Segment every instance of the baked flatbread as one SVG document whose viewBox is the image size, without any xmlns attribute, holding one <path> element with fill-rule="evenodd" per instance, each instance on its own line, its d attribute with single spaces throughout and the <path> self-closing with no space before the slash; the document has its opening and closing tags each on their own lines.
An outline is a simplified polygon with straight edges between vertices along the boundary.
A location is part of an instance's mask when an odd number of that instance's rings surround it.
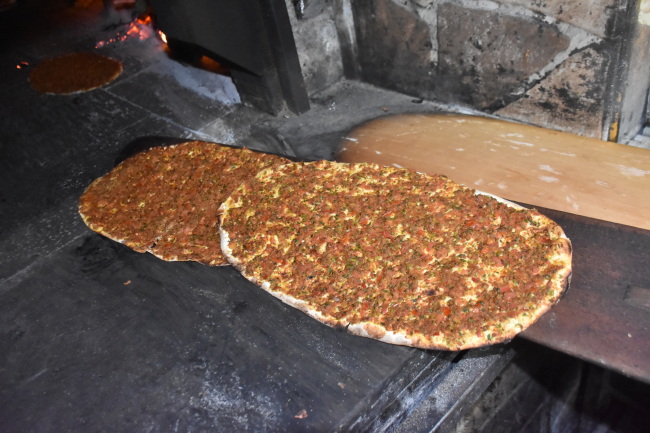
<svg viewBox="0 0 650 433">
<path fill-rule="evenodd" d="M 121 74 L 123 67 L 121 62 L 92 52 L 69 53 L 59 57 L 44 60 L 30 72 L 29 79 L 31 86 L 40 93 L 49 94 L 58 94 L 62 95 L 88 91 L 105 85 L 113 81 Z"/>
<path fill-rule="evenodd" d="M 254 176 L 259 170 L 289 161 L 277 156 L 253 152 L 243 148 L 232 148 L 205 142 L 194 141 L 169 147 L 157 147 L 129 158 L 106 175 L 96 180 L 89 186 L 80 199 L 79 211 L 85 223 L 93 230 L 126 245 L 139 252 L 150 252 L 163 260 L 174 261 L 195 261 L 215 266 L 228 264 L 221 253 L 217 211 L 221 203 L 245 180 Z"/>
<path fill-rule="evenodd" d="M 242 184 L 222 205 L 220 231 L 223 254 L 244 276 L 268 292 L 329 326 L 347 328 L 348 332 L 390 343 L 429 349 L 461 350 L 506 341 L 530 325 L 556 302 L 568 287 L 571 271 L 571 244 L 557 224 L 537 212 L 481 194 L 442 177 L 370 164 L 321 163 L 294 163 L 268 169 Z"/>
</svg>

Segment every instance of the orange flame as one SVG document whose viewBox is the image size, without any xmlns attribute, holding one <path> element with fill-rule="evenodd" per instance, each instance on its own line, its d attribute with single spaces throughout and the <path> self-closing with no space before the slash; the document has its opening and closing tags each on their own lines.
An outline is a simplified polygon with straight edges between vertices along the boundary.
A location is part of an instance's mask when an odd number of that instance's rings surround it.
<svg viewBox="0 0 650 433">
<path fill-rule="evenodd" d="M 161 39 L 164 43 L 167 43 L 167 39 L 165 34 L 161 31 L 159 30 L 158 32 Z"/>
<path fill-rule="evenodd" d="M 151 24 L 151 17 L 149 15 L 143 19 L 139 18 L 132 22 L 128 27 L 124 33 L 120 32 L 115 37 L 110 39 L 107 41 L 101 41 L 97 43 L 95 48 L 100 48 L 110 43 L 118 41 L 124 41 L 130 38 L 137 38 L 141 40 L 145 40 L 151 37 L 154 33 Z"/>
</svg>

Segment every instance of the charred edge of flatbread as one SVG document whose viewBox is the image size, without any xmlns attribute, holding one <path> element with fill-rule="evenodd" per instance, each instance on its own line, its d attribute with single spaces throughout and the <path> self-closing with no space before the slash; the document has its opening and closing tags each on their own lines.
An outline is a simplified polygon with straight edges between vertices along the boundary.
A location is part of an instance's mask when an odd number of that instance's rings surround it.
<svg viewBox="0 0 650 433">
<path fill-rule="evenodd" d="M 216 259 L 202 261 L 204 260 L 193 260 L 195 261 L 202 264 L 215 267 L 222 266 L 228 266 L 230 265 L 228 261 L 224 259 L 219 261 Z"/>
<path fill-rule="evenodd" d="M 457 346 L 446 344 L 445 333 L 438 336 L 429 336 L 419 333 L 415 333 L 411 335 L 407 336 L 405 331 L 397 332 L 387 330 L 379 324 L 365 321 L 348 326 L 348 332 L 354 335 L 370 338 L 387 343 L 395 345 L 402 345 L 417 348 L 431 350 L 436 350 L 457 351 L 488 346 L 509 341 L 520 331 L 502 334 L 489 340 L 474 335 L 467 343 Z"/>
<path fill-rule="evenodd" d="M 211 259 L 213 260 L 198 258 L 188 258 L 184 257 L 182 258 L 178 256 L 171 257 L 167 255 L 161 254 L 153 250 L 148 250 L 144 252 L 150 253 L 159 259 L 170 262 L 196 262 L 205 265 L 214 267 L 223 266 L 228 266 L 231 264 L 224 258 L 223 260 Z"/>
<path fill-rule="evenodd" d="M 421 334 L 417 334 L 407 337 L 405 332 L 400 332 L 388 331 L 381 325 L 374 322 L 366 321 L 348 325 L 348 332 L 354 335 L 374 339 L 389 344 L 406 346 L 423 349 L 436 350 L 461 350 L 445 344 L 443 338 L 436 338 L 439 342 L 435 341 L 429 337 Z"/>
<path fill-rule="evenodd" d="M 204 265 L 216 267 L 219 266 L 227 266 L 231 264 L 223 256 L 220 261 L 218 258 L 209 259 L 205 259 L 200 257 L 189 257 L 189 255 L 185 255 L 181 257 L 180 255 L 174 255 L 173 257 L 168 254 L 162 253 L 152 247 L 147 252 L 164 261 L 173 262 L 177 261 L 180 262 L 196 262 Z M 197 247 L 201 247 L 202 246 L 194 245 Z"/>
</svg>

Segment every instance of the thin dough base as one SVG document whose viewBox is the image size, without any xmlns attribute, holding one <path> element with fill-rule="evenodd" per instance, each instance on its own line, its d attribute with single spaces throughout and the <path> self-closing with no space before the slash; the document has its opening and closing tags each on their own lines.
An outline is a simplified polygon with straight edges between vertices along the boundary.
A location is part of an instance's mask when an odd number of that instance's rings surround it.
<svg viewBox="0 0 650 433">
<path fill-rule="evenodd" d="M 359 321 L 351 323 L 345 319 L 337 319 L 314 308 L 310 303 L 273 288 L 269 281 L 260 281 L 246 269 L 246 263 L 242 262 L 234 255 L 230 245 L 230 235 L 223 227 L 223 218 L 232 204 L 229 198 L 220 209 L 222 216 L 220 230 L 222 250 L 226 259 L 248 279 L 285 303 L 299 309 L 320 322 L 335 328 L 346 328 L 349 333 L 364 337 L 371 338 L 391 344 L 404 345 L 426 349 L 449 350 L 461 350 L 499 343 L 510 340 L 518 333 L 530 326 L 556 302 L 568 288 L 571 274 L 571 245 L 560 227 L 541 215 L 536 217 L 553 227 L 554 234 L 557 238 L 553 254 L 549 256 L 550 260 L 562 264 L 561 269 L 552 276 L 547 287 L 554 295 L 546 297 L 538 306 L 536 310 L 527 312 L 500 322 L 498 332 L 494 329 L 487 330 L 480 335 L 465 335 L 463 344 L 449 345 L 446 334 L 434 335 L 427 335 L 417 332 L 408 333 L 404 330 L 389 330 L 375 321 Z M 516 204 L 491 195 L 477 192 L 477 193 L 494 198 L 512 208 L 520 210 L 525 209 Z"/>
</svg>

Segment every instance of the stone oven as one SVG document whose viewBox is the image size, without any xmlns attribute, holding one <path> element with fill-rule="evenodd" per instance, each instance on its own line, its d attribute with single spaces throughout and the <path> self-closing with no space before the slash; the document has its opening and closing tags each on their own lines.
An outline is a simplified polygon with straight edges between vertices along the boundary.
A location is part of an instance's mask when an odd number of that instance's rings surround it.
<svg viewBox="0 0 650 433">
<path fill-rule="evenodd" d="M 491 1 L 487 0 L 285 0 L 267 0 L 260 2 L 151 0 L 160 27 L 175 43 L 200 49 L 232 67 L 234 81 L 243 99 L 269 112 L 278 113 L 283 103 L 293 112 L 300 113 L 309 109 L 308 97 L 343 78 L 356 79 L 418 98 L 466 107 L 502 118 L 595 138 L 626 143 L 639 133 L 644 122 L 649 83 L 650 6 L 644 1 L 595 0 L 591 2 L 518 0 Z"/>
<path fill-rule="evenodd" d="M 0 295 L 0 431 L 194 431 L 470 432 L 646 431 L 650 406 L 650 131 L 648 124 L 650 0 L 0 0 Z M 212 267 L 193 262 L 164 262 L 149 254 L 140 254 L 87 228 L 79 214 L 79 200 L 88 186 L 137 151 L 196 140 L 284 155 L 298 161 L 329 160 L 376 163 L 449 176 L 454 181 L 537 209 L 560 224 L 573 244 L 573 275 L 566 297 L 509 343 L 456 352 L 418 349 L 362 338 L 327 327 L 262 291 L 229 266 Z M 39 94 L 30 84 L 29 73 L 47 59 L 78 51 L 91 51 L 121 61 L 124 72 L 112 82 L 91 91 L 66 95 Z M 494 127 L 486 146 L 485 125 Z M 530 193 L 526 198 L 515 193 L 518 186 Z"/>
</svg>

